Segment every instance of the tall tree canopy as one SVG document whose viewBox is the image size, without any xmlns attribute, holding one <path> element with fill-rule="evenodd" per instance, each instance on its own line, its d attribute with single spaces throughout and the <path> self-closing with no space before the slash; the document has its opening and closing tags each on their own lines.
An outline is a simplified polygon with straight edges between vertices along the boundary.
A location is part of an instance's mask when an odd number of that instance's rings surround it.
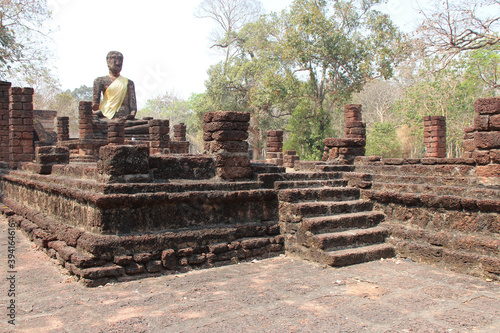
<svg viewBox="0 0 500 333">
<path fill-rule="evenodd" d="M 289 128 L 290 135 L 288 147 L 298 150 L 304 158 L 318 158 L 321 154 L 323 138 L 334 134 L 333 119 L 341 104 L 347 101 L 353 92 L 359 91 L 366 82 L 375 78 L 390 78 L 393 74 L 393 69 L 403 55 L 404 37 L 393 24 L 388 16 L 376 9 L 385 0 L 357 0 L 353 1 L 331 0 L 295 0 L 289 9 L 279 14 L 268 15 L 255 22 L 246 24 L 234 37 L 234 46 L 239 53 L 226 64 L 222 63 L 210 67 L 206 95 L 215 109 L 249 110 L 260 123 L 254 125 L 260 129 L 264 123 L 273 124 L 268 119 L 283 116 L 291 116 Z"/>
<path fill-rule="evenodd" d="M 424 20 L 419 30 L 422 36 L 426 47 L 433 52 L 440 52 L 444 60 L 450 59 L 461 52 L 473 50 L 500 44 L 500 0 L 444 0 L 432 2 L 432 8 L 421 10 Z"/>
<path fill-rule="evenodd" d="M 46 21 L 50 18 L 50 13 L 48 9 L 46 0 L 1 0 L 0 23 L 0 78 L 4 79 L 13 77 L 31 84 L 36 83 L 36 76 L 40 76 L 47 77 L 51 76 L 45 65 L 49 52 L 46 46 L 48 40 L 47 36 L 48 30 L 45 25 Z M 31 78 L 26 75 L 33 74 Z"/>
</svg>

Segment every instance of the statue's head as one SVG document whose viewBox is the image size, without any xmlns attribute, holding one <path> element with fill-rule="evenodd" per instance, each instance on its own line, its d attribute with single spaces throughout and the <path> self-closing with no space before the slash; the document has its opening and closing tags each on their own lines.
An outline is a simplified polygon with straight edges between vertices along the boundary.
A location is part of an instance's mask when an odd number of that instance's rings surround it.
<svg viewBox="0 0 500 333">
<path fill-rule="evenodd" d="M 123 54 L 117 51 L 110 51 L 107 55 L 107 57 L 106 57 L 109 70 L 114 74 L 118 74 L 120 73 L 122 69 L 123 59 Z"/>
</svg>

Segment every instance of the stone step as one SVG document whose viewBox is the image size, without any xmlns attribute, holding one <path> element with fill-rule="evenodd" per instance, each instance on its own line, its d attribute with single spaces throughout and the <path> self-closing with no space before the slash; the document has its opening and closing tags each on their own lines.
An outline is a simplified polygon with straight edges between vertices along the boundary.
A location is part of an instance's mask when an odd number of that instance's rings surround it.
<svg viewBox="0 0 500 333">
<path fill-rule="evenodd" d="M 321 187 L 319 188 L 308 188 L 290 189 L 286 189 L 278 191 L 278 199 L 283 202 L 300 202 L 323 201 L 338 201 L 359 199 L 360 195 L 360 190 L 356 188 L 344 187 Z"/>
<path fill-rule="evenodd" d="M 500 190 L 481 187 L 465 186 L 453 186 L 439 185 L 439 186 L 423 184 L 393 183 L 374 182 L 373 181 L 371 189 L 378 191 L 390 191 L 408 193 L 424 194 L 447 195 L 458 196 L 479 199 L 491 199 L 500 200 Z"/>
<path fill-rule="evenodd" d="M 355 170 L 355 166 L 351 165 L 332 165 L 326 164 L 328 165 L 316 165 L 315 170 L 321 171 L 324 172 L 351 172 Z"/>
<path fill-rule="evenodd" d="M 294 168 L 297 171 L 317 171 L 316 167 L 320 165 L 324 165 L 326 164 L 325 162 L 317 161 L 299 161 L 295 163 Z"/>
<path fill-rule="evenodd" d="M 324 259 L 325 263 L 331 266 L 335 267 L 339 267 L 351 265 L 377 260 L 384 258 L 389 258 L 394 257 L 395 253 L 394 247 L 390 244 L 382 243 L 384 244 L 371 245 L 357 248 L 334 251 L 324 253 Z"/>
<path fill-rule="evenodd" d="M 299 215 L 306 218 L 309 217 L 315 217 L 333 215 L 366 211 L 369 211 L 373 209 L 373 203 L 367 200 L 347 200 L 343 201 L 326 201 L 316 202 L 292 203 L 288 208 L 288 214 Z"/>
<path fill-rule="evenodd" d="M 457 177 L 475 177 L 475 165 L 462 165 L 440 164 L 433 165 L 419 164 L 407 164 L 405 165 L 356 165 L 356 172 L 367 173 L 382 175 L 391 175 L 414 176 L 424 176 Z"/>
<path fill-rule="evenodd" d="M 362 247 L 376 244 L 383 243 L 388 235 L 388 229 L 384 227 L 379 226 L 365 229 L 357 229 L 331 233 L 326 233 L 315 235 L 311 238 L 311 246 L 328 251 L 336 251 L 351 248 Z"/>
<path fill-rule="evenodd" d="M 303 219 L 302 227 L 306 230 L 316 234 L 335 232 L 359 228 L 369 228 L 377 225 L 384 220 L 385 216 L 384 213 L 377 211 L 364 211 L 360 212 L 357 212 L 331 216 L 307 218 Z"/>
<path fill-rule="evenodd" d="M 331 180 L 320 180 L 298 181 L 279 181 L 275 182 L 274 189 L 276 190 L 280 190 L 296 188 L 304 188 L 327 187 L 346 187 L 348 184 L 348 180 L 336 179 Z"/>
<path fill-rule="evenodd" d="M 276 182 L 280 182 L 284 181 L 288 182 L 295 181 L 304 181 L 327 180 L 337 180 L 342 179 L 343 174 L 339 172 L 293 172 L 289 173 L 263 173 L 257 175 L 257 180 L 262 182 L 265 188 L 274 188 Z"/>
<path fill-rule="evenodd" d="M 481 186 L 478 181 L 477 177 L 462 177 L 440 176 L 430 176 L 408 175 L 394 175 L 376 174 L 372 174 L 372 182 L 385 183 L 415 184 L 423 184 L 439 186 L 455 186 L 476 187 Z"/>
</svg>

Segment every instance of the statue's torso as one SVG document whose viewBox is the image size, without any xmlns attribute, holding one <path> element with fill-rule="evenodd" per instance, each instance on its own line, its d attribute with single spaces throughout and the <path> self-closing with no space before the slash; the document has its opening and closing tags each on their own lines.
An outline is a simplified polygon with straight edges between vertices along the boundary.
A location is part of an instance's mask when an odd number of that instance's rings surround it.
<svg viewBox="0 0 500 333">
<path fill-rule="evenodd" d="M 128 80 L 128 84 L 127 91 L 125 98 L 119 111 L 115 114 L 115 118 L 118 117 L 124 117 L 130 114 L 132 106 L 135 108 L 135 92 L 134 83 L 130 80 Z M 93 100 L 93 104 L 99 104 L 106 89 L 113 83 L 114 79 L 109 76 L 103 76 L 95 79 L 94 83 Z"/>
</svg>

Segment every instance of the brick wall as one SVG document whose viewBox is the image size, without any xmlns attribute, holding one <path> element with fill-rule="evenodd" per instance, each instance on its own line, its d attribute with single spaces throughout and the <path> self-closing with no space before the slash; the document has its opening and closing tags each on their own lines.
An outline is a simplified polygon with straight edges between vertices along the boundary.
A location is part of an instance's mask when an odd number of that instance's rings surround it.
<svg viewBox="0 0 500 333">
<path fill-rule="evenodd" d="M 0 161 L 9 162 L 9 90 L 12 84 L 9 82 L 0 81 Z"/>
<path fill-rule="evenodd" d="M 474 106 L 476 115 L 475 119 L 474 148 L 473 157 L 477 164 L 477 176 L 481 178 L 488 183 L 500 184 L 500 98 L 485 98 L 476 100 Z"/>
</svg>

